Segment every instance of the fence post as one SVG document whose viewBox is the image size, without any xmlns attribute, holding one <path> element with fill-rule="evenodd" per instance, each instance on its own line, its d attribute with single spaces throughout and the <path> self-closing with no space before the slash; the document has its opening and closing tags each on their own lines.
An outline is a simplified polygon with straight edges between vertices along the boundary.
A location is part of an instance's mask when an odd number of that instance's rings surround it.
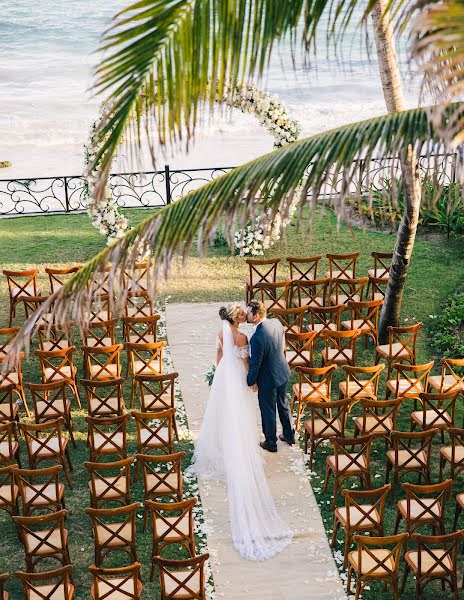
<svg viewBox="0 0 464 600">
<path fill-rule="evenodd" d="M 171 197 L 170 178 L 170 174 L 169 165 L 165 165 L 165 177 L 166 197 L 166 203 L 169 204 L 171 203 Z"/>
<path fill-rule="evenodd" d="M 70 212 L 69 209 L 69 203 L 68 188 L 67 177 L 64 177 L 64 183 L 65 201 L 65 211 L 66 213 Z"/>
</svg>

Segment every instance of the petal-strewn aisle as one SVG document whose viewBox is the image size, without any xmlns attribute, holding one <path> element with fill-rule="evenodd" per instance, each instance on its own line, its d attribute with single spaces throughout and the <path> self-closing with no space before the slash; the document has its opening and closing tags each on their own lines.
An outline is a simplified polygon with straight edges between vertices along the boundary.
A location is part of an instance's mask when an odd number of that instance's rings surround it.
<svg viewBox="0 0 464 600">
<path fill-rule="evenodd" d="M 287 521 L 294 532 L 294 540 L 281 554 L 265 562 L 252 562 L 242 559 L 234 549 L 230 535 L 225 487 L 219 483 L 206 485 L 200 481 L 199 487 L 206 520 L 207 536 L 217 598 L 257 600 L 327 600 L 338 600 L 345 597 L 341 581 L 328 545 L 320 514 L 308 478 L 302 470 L 302 454 L 301 449 L 280 443 L 278 454 L 266 454 L 266 473 L 279 512 Z M 215 339 L 220 325 L 218 317 L 219 304 L 173 304 L 167 306 L 167 333 L 175 370 L 178 374 L 189 425 L 194 441 L 197 437 L 208 396 L 208 388 L 203 375 L 215 358 Z M 260 438 L 257 428 L 257 443 Z"/>
</svg>

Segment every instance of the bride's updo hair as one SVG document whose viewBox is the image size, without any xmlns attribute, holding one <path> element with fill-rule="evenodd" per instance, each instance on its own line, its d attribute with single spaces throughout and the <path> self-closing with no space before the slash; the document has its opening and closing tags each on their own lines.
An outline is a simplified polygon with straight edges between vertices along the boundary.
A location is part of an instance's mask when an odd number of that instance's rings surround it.
<svg viewBox="0 0 464 600">
<path fill-rule="evenodd" d="M 220 308 L 219 313 L 220 318 L 227 321 L 231 324 L 233 324 L 240 313 L 243 309 L 240 304 L 233 302 L 235 303 L 230 303 Z"/>
</svg>

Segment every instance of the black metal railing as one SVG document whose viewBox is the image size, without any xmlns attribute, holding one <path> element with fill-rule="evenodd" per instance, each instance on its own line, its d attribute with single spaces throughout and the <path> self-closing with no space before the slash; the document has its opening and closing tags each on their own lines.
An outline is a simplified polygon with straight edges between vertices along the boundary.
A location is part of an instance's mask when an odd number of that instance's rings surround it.
<svg viewBox="0 0 464 600">
<path fill-rule="evenodd" d="M 83 176 L 63 176 L 25 179 L 0 179 L 0 217 L 27 215 L 72 213 L 83 212 L 86 208 L 86 183 Z M 173 170 L 166 164 L 164 169 L 157 171 L 111 174 L 109 182 L 113 196 L 121 208 L 161 207 L 184 196 L 191 191 L 231 170 L 232 167 L 203 168 L 186 170 Z M 349 183 L 336 176 L 320 190 L 320 196 L 326 199 L 335 196 L 348 186 L 349 192 L 358 193 L 370 188 L 382 189 L 386 180 L 400 175 L 400 166 L 398 158 L 387 157 L 370 159 L 368 169 L 364 159 L 354 162 Z M 419 168 L 424 173 L 432 170 L 434 174 L 439 173 L 441 183 L 447 184 L 455 181 L 456 161 L 456 154 L 439 154 L 430 156 L 420 156 Z"/>
</svg>

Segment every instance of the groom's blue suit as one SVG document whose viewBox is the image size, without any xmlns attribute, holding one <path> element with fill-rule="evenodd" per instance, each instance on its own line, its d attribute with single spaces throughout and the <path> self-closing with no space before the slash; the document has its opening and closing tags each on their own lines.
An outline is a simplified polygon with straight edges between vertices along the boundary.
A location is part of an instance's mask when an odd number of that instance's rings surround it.
<svg viewBox="0 0 464 600">
<path fill-rule="evenodd" d="M 276 319 L 265 319 L 257 327 L 255 332 L 250 341 L 251 352 L 249 369 L 247 380 L 249 386 L 258 384 L 258 397 L 261 414 L 263 431 L 265 437 L 266 445 L 275 449 L 277 445 L 276 426 L 276 406 L 283 429 L 283 434 L 287 440 L 294 440 L 294 431 L 292 427 L 291 416 L 287 398 L 286 390 L 290 374 L 290 370 L 284 354 L 284 331 L 280 322 Z"/>
</svg>

